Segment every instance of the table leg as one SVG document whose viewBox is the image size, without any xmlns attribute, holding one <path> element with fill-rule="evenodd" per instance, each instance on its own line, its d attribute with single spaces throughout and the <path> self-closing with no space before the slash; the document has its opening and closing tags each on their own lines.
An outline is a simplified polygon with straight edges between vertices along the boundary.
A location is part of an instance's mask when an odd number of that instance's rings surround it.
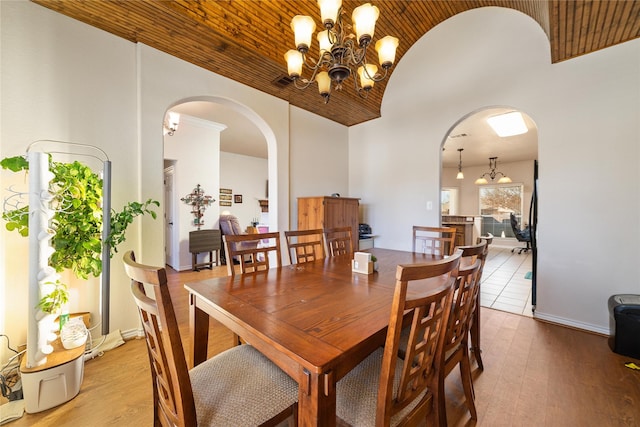
<svg viewBox="0 0 640 427">
<path fill-rule="evenodd" d="M 189 363 L 189 368 L 192 368 L 203 362 L 207 359 L 208 342 L 209 316 L 207 313 L 198 308 L 196 303 L 197 297 L 191 293 L 189 296 L 189 315 L 190 337 L 190 347 L 191 351 Z"/>
<path fill-rule="evenodd" d="M 481 356 L 480 339 L 480 292 L 478 291 L 472 323 L 470 331 L 471 345 L 471 350 L 477 363 L 480 370 L 484 369 L 482 360 Z"/>
<path fill-rule="evenodd" d="M 321 426 L 334 427 L 336 424 L 336 402 L 335 381 L 332 372 L 318 375 L 309 372 L 305 370 L 303 374 L 304 380 L 299 386 L 298 421 L 298 426 Z"/>
</svg>

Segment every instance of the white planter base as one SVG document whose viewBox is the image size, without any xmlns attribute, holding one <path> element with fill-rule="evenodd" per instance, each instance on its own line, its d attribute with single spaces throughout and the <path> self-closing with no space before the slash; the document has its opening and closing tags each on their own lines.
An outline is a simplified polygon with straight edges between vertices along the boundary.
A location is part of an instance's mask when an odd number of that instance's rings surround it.
<svg viewBox="0 0 640 427">
<path fill-rule="evenodd" d="M 66 402 L 73 398 L 79 393 L 83 378 L 84 368 L 84 356 L 82 350 L 79 356 L 67 362 L 51 367 L 39 370 L 22 369 L 21 375 L 23 391 L 25 402 L 25 411 L 28 413 L 36 413 L 56 406 Z"/>
</svg>

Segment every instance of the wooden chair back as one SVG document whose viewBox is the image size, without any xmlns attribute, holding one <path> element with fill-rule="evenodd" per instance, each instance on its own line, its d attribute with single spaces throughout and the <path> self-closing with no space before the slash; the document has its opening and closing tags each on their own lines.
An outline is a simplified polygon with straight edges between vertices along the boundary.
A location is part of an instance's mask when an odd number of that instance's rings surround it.
<svg viewBox="0 0 640 427">
<path fill-rule="evenodd" d="M 413 235 L 412 248 L 413 252 L 420 252 L 435 255 L 452 255 L 454 251 L 456 229 L 453 227 L 439 227 L 417 226 L 413 226 Z"/>
<path fill-rule="evenodd" d="M 168 286 L 165 268 L 147 266 L 137 263 L 133 251 L 127 251 L 123 258 L 126 273 L 131 280 L 131 291 L 142 321 L 150 362 L 153 388 L 154 410 L 154 425 L 173 426 L 193 426 L 197 424 L 196 411 L 188 369 Z M 153 297 L 148 296 L 145 290 L 145 283 L 150 293 Z"/>
<path fill-rule="evenodd" d="M 255 273 L 261 271 L 268 270 L 271 266 L 269 254 L 273 254 L 275 261 L 274 267 L 279 267 L 282 265 L 280 235 L 279 231 L 270 233 L 233 235 L 223 235 L 223 239 L 227 262 L 227 268 L 229 276 L 235 276 L 236 270 L 233 260 L 238 260 L 239 272 L 241 274 Z"/>
<path fill-rule="evenodd" d="M 415 425 L 426 417 L 436 405 L 432 405 L 434 397 L 433 391 L 442 358 L 444 335 L 452 306 L 453 290 L 458 272 L 461 253 L 457 251 L 455 255 L 442 260 L 424 264 L 398 265 L 396 275 L 396 284 L 384 352 L 379 386 L 376 418 L 378 425 L 389 425 L 391 417 L 404 409 L 410 403 L 422 396 L 419 402 L 407 415 L 403 425 Z M 394 379 L 398 357 L 403 321 L 408 316 L 411 320 L 409 336 L 401 377 Z M 426 294 L 411 292 L 412 282 L 445 275 L 446 285 Z"/>
<path fill-rule="evenodd" d="M 299 264 L 325 258 L 325 246 L 323 229 L 313 229 L 311 230 L 304 230 L 286 231 L 284 232 L 287 245 L 287 251 L 289 258 L 291 264 Z"/>
<path fill-rule="evenodd" d="M 477 258 L 471 265 L 465 266 L 460 268 L 456 282 L 454 300 L 446 337 L 444 350 L 446 354 L 463 346 L 462 342 L 467 340 L 471 318 L 476 303 L 478 284 L 477 279 L 481 261 Z"/>
<path fill-rule="evenodd" d="M 335 256 L 349 254 L 353 253 L 353 248 L 352 231 L 351 227 L 335 227 L 337 228 L 324 229 L 323 231 L 327 247 L 328 255 L 332 257 Z"/>
<path fill-rule="evenodd" d="M 477 285 L 475 290 L 475 294 L 473 312 L 470 327 L 469 325 L 472 352 L 480 370 L 484 368 L 481 355 L 480 340 L 480 294 L 481 284 L 484 266 L 489 253 L 489 241 L 482 239 L 479 244 L 471 246 L 461 246 L 457 248 L 462 250 L 462 257 L 472 263 L 476 260 L 480 260 L 480 266 L 477 275 Z"/>
<path fill-rule="evenodd" d="M 460 267 L 456 281 L 452 308 L 445 334 L 441 364 L 443 368 L 439 373 L 440 377 L 437 382 L 438 407 L 437 412 L 440 425 L 443 426 L 447 424 L 444 386 L 445 378 L 456 366 L 460 366 L 460 373 L 467 407 L 473 420 L 477 420 L 477 414 L 475 406 L 468 345 L 468 339 L 473 316 L 478 296 L 477 292 L 479 288 L 478 275 L 481 263 L 481 259 L 477 259 L 470 265 Z M 462 253 L 459 248 L 457 253 Z"/>
<path fill-rule="evenodd" d="M 462 257 L 468 261 L 468 264 L 472 264 L 476 259 L 480 261 L 480 265 L 478 273 L 478 283 L 480 283 L 484 266 L 487 258 L 488 257 L 489 245 L 486 240 L 482 240 L 479 244 L 467 246 L 459 246 L 456 248 L 462 250 Z"/>
</svg>

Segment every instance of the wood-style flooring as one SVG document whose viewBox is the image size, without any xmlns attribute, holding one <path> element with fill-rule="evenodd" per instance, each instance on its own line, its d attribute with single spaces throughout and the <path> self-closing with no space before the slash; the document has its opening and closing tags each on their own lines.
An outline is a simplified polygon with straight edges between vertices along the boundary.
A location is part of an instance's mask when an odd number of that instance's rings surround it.
<svg viewBox="0 0 640 427">
<path fill-rule="evenodd" d="M 482 344 L 485 369 L 482 373 L 473 365 L 473 371 L 478 421 L 471 420 L 464 404 L 464 396 L 458 371 L 454 370 L 446 380 L 448 426 L 640 426 L 640 372 L 626 368 L 623 363 L 635 360 L 612 353 L 604 337 L 537 321 L 532 318 L 482 307 Z M 143 340 L 129 340 L 122 346 L 86 363 L 83 385 L 78 396 L 63 405 L 35 414 L 26 414 L 20 419 L 6 425 L 10 427 L 35 426 L 77 427 L 90 426 L 151 426 L 153 421 L 152 392 L 148 358 Z M 227 273 L 223 266 L 210 270 L 177 273 L 169 269 L 169 279 L 184 346 L 188 351 L 188 306 L 184 283 Z M 232 334 L 220 324 L 211 321 L 210 356 L 232 346 Z"/>
</svg>

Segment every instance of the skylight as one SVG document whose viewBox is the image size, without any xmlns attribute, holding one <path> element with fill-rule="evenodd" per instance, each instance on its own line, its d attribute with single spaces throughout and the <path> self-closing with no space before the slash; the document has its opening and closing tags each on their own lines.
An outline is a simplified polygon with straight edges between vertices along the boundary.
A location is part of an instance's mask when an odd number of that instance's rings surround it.
<svg viewBox="0 0 640 427">
<path fill-rule="evenodd" d="M 517 111 L 507 113 L 490 117 L 487 120 L 488 123 L 499 137 L 505 137 L 523 134 L 527 132 L 528 130 L 521 113 Z"/>
</svg>

